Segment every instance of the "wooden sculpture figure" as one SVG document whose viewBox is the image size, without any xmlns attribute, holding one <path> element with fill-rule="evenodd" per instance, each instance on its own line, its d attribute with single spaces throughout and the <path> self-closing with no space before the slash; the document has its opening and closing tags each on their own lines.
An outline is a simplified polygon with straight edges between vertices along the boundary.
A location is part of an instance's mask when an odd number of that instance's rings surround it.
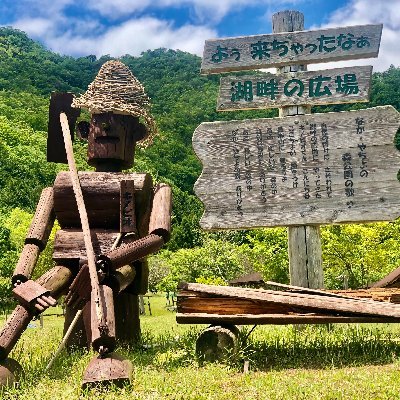
<svg viewBox="0 0 400 400">
<path fill-rule="evenodd" d="M 154 187 L 150 174 L 126 173 L 120 172 L 133 166 L 134 150 L 137 142 L 150 142 L 156 131 L 154 122 L 148 111 L 149 100 L 143 87 L 124 64 L 118 61 L 109 61 L 104 64 L 84 95 L 73 100 L 71 109 L 72 95 L 53 94 L 50 108 L 48 161 L 65 161 L 65 152 L 58 154 L 57 141 L 54 131 L 61 132 L 60 111 L 70 116 L 69 125 L 73 126 L 78 115 L 75 109 L 86 108 L 91 114 L 90 124 L 78 124 L 78 133 L 88 141 L 88 162 L 96 172 L 79 172 L 79 181 L 90 228 L 89 239 L 96 255 L 95 263 L 99 285 L 95 287 L 88 267 L 90 255 L 86 252 L 84 237 L 85 229 L 81 219 L 78 199 L 74 196 L 72 172 L 59 172 L 53 186 L 43 190 L 19 260 L 12 277 L 13 293 L 19 303 L 0 333 L 0 384 L 16 376 L 17 364 L 8 355 L 33 317 L 54 305 L 61 295 L 66 294 L 66 315 L 64 331 L 65 333 L 78 311 L 84 310 L 68 341 L 68 345 L 91 346 L 100 355 L 91 361 L 85 373 L 84 384 L 95 382 L 120 382 L 129 379 L 125 361 L 113 352 L 117 341 L 130 342 L 137 340 L 140 334 L 138 295 L 147 293 L 148 267 L 145 257 L 161 248 L 170 236 L 171 188 L 162 183 Z M 55 236 L 53 258 L 57 265 L 34 282 L 31 278 L 39 254 L 46 245 L 56 217 L 61 228 Z"/>
</svg>

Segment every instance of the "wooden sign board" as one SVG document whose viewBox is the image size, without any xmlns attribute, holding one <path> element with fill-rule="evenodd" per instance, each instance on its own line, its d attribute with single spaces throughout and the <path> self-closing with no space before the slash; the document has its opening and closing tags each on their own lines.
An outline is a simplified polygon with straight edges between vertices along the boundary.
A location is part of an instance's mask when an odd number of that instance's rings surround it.
<svg viewBox="0 0 400 400">
<path fill-rule="evenodd" d="M 362 67 L 355 67 L 306 72 L 274 74 L 266 73 L 248 76 L 229 76 L 221 78 L 219 95 L 217 105 L 217 111 L 222 111 L 271 108 L 292 105 L 310 104 L 315 105 L 361 102 L 367 102 L 369 98 L 370 83 L 372 71 L 372 65 Z"/>
<path fill-rule="evenodd" d="M 325 224 L 363 221 L 392 220 L 400 215 L 400 184 L 397 178 L 400 161 L 400 152 L 394 147 L 393 140 L 400 123 L 400 115 L 391 105 L 362 110 L 334 113 L 312 114 L 281 118 L 203 123 L 196 129 L 193 139 L 194 150 L 203 164 L 203 171 L 195 186 L 195 192 L 205 205 L 205 212 L 201 220 L 201 226 L 205 229 L 219 229 L 230 228 L 237 229 L 272 226 L 288 226 L 310 224 Z"/>
<path fill-rule="evenodd" d="M 382 24 L 377 25 L 368 25 L 344 27 L 312 31 L 299 31 L 273 34 L 206 40 L 201 68 L 201 73 L 205 74 L 275 67 L 287 65 L 317 63 L 344 60 L 378 57 L 382 28 Z"/>
</svg>

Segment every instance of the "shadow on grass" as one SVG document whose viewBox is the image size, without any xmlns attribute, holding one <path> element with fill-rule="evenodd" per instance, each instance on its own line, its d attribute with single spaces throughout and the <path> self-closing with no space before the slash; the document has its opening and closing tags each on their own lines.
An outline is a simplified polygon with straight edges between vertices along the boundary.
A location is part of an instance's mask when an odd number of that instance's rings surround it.
<svg viewBox="0 0 400 400">
<path fill-rule="evenodd" d="M 230 356 L 224 364 L 233 369 L 239 371 L 243 371 L 243 360 L 249 360 L 252 370 L 264 371 L 303 368 L 322 369 L 335 367 L 358 366 L 376 364 L 380 365 L 391 363 L 400 357 L 400 344 L 391 330 L 380 326 L 374 326 L 368 327 L 352 325 L 337 325 L 330 329 L 325 326 L 308 326 L 298 329 L 294 326 L 263 328 L 255 332 L 246 339 L 249 328 L 243 328 L 239 337 L 239 349 L 237 353 Z M 117 348 L 117 352 L 130 360 L 135 368 L 141 367 L 158 369 L 169 372 L 187 366 L 196 366 L 201 365 L 195 354 L 195 345 L 200 329 L 193 328 L 178 338 L 168 334 L 154 336 L 148 332 L 144 332 L 141 343 L 133 347 L 125 346 Z M 60 355 L 48 376 L 54 379 L 62 379 L 69 375 L 72 369 L 76 369 L 77 363 L 84 368 L 95 354 L 80 350 Z M 43 373 L 45 366 L 35 371 Z"/>
<path fill-rule="evenodd" d="M 297 328 L 293 326 L 287 327 L 283 330 L 281 335 L 269 335 L 265 338 L 251 337 L 246 341 L 242 332 L 239 358 L 247 359 L 251 362 L 253 370 L 276 370 L 302 368 L 322 369 L 335 367 L 358 366 L 374 364 L 378 365 L 391 363 L 400 357 L 400 344 L 391 331 L 381 327 L 366 327 L 354 325 L 337 326 L 331 327 L 314 325 Z"/>
<path fill-rule="evenodd" d="M 252 335 L 246 340 L 248 329 L 243 329 L 239 338 L 239 349 L 237 353 L 230 356 L 225 364 L 239 370 L 243 370 L 243 360 L 249 360 L 253 369 L 262 371 L 301 368 L 323 369 L 334 367 L 356 366 L 376 364 L 387 364 L 393 362 L 400 357 L 400 343 L 390 329 L 378 325 L 369 327 L 350 325 L 338 325 L 329 328 L 325 326 L 306 326 L 299 329 L 293 326 L 289 326 Z M 152 366 L 166 370 L 172 370 L 184 366 L 198 363 L 194 349 L 199 330 L 194 329 L 176 339 L 166 336 L 153 337 L 149 335 L 143 339 L 142 347 L 131 349 L 127 355 L 138 366 Z"/>
</svg>

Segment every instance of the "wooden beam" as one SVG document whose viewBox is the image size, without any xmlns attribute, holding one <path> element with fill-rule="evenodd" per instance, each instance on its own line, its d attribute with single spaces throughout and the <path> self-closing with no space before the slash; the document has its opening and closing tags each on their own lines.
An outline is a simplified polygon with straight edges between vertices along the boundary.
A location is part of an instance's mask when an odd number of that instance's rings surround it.
<svg viewBox="0 0 400 400">
<path fill-rule="evenodd" d="M 176 321 L 181 324 L 224 324 L 222 323 L 239 325 L 266 324 L 282 325 L 293 324 L 316 324 L 339 323 L 400 323 L 400 318 L 376 317 L 354 317 L 322 315 L 309 314 L 305 315 L 296 314 L 292 315 L 271 314 L 249 315 L 225 315 L 217 314 L 195 313 L 182 313 L 178 312 L 176 315 Z"/>
</svg>

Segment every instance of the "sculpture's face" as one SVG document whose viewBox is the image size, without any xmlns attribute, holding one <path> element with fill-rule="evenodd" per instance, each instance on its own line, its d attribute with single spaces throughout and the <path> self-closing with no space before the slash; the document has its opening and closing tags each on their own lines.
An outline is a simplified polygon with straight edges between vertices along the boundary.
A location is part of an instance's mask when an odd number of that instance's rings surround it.
<svg viewBox="0 0 400 400">
<path fill-rule="evenodd" d="M 137 141 L 143 139 L 146 134 L 146 128 L 140 123 L 138 118 L 132 116 L 109 113 L 93 114 L 91 120 L 88 135 L 88 163 L 98 169 L 104 168 L 112 170 L 120 170 L 129 168 L 133 165 L 135 146 Z"/>
</svg>

